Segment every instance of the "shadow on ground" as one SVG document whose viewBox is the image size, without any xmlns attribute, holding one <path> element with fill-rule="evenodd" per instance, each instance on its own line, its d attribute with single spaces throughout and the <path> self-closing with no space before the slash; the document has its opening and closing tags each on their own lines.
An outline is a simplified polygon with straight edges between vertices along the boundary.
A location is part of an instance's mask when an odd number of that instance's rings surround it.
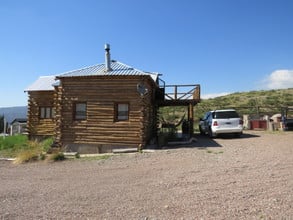
<svg viewBox="0 0 293 220">
<path fill-rule="evenodd" d="M 260 135 L 245 133 L 243 133 L 240 137 L 236 137 L 232 134 L 223 134 L 218 136 L 215 140 L 218 139 L 240 139 L 255 138 L 260 137 Z"/>
<path fill-rule="evenodd" d="M 167 142 L 169 143 L 161 148 L 162 149 L 170 149 L 187 148 L 198 148 L 203 149 L 213 147 L 222 147 L 221 145 L 216 142 L 216 140 L 209 138 L 209 137 L 196 134 L 193 138 L 188 141 L 181 141 Z"/>
<path fill-rule="evenodd" d="M 188 148 L 197 148 L 202 149 L 214 147 L 216 148 L 223 147 L 217 141 L 217 139 L 240 139 L 255 138 L 260 137 L 259 135 L 244 133 L 242 136 L 237 138 L 233 135 L 221 135 L 218 137 L 213 139 L 208 137 L 208 136 L 197 134 L 195 134 L 193 138 L 189 141 L 180 141 L 168 142 L 168 144 L 164 146 L 163 146 L 159 149 L 169 149 Z"/>
</svg>

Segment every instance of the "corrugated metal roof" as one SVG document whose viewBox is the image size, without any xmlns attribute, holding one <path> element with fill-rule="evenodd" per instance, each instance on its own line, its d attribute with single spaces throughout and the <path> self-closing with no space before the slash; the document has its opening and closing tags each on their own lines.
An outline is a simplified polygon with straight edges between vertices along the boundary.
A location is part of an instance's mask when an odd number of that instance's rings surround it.
<svg viewBox="0 0 293 220">
<path fill-rule="evenodd" d="M 67 72 L 64 73 L 57 76 L 58 77 L 62 78 L 63 77 L 92 76 L 116 76 L 137 75 L 147 75 L 151 76 L 154 81 L 156 81 L 159 74 L 155 73 L 151 73 L 142 71 L 129 66 L 120 62 L 111 60 L 111 68 L 112 70 L 108 72 L 105 71 L 105 64 L 99 64 L 80 69 Z"/>
<path fill-rule="evenodd" d="M 25 91 L 50 91 L 54 90 L 53 84 L 56 83 L 55 76 L 41 76 L 32 84 L 25 89 Z"/>
<path fill-rule="evenodd" d="M 111 61 L 111 68 L 112 70 L 108 72 L 105 71 L 105 64 L 99 64 L 71 71 L 56 75 L 50 76 L 42 76 L 31 85 L 24 90 L 27 91 L 52 91 L 54 90 L 54 86 L 58 86 L 60 81 L 55 79 L 59 77 L 61 77 L 59 78 L 67 77 L 71 77 L 94 76 L 128 76 L 126 75 L 133 76 L 140 76 L 147 75 L 151 77 L 154 81 L 155 82 L 157 81 L 158 75 L 157 73 L 152 73 L 139 70 L 122 63 L 117 61 Z"/>
</svg>

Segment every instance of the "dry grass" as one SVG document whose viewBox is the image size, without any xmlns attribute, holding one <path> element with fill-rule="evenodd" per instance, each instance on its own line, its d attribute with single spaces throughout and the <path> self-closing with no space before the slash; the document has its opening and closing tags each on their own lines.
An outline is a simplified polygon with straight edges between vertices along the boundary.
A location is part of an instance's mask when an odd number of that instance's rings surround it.
<svg viewBox="0 0 293 220">
<path fill-rule="evenodd" d="M 22 150 L 18 153 L 16 158 L 14 162 L 15 164 L 19 164 L 27 162 L 36 161 L 40 159 L 44 158 L 44 156 L 43 147 L 41 143 L 34 141 L 28 141 L 27 146 L 27 148 Z"/>
</svg>

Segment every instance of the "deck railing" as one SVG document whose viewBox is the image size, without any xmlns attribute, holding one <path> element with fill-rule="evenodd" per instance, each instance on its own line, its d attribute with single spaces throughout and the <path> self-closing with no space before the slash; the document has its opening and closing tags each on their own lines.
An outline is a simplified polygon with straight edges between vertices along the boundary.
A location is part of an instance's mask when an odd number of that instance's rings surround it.
<svg viewBox="0 0 293 220">
<path fill-rule="evenodd" d="M 164 86 L 165 92 L 165 100 L 177 101 L 196 100 L 200 101 L 200 85 L 198 84 L 195 84 L 191 85 L 166 85 Z"/>
</svg>

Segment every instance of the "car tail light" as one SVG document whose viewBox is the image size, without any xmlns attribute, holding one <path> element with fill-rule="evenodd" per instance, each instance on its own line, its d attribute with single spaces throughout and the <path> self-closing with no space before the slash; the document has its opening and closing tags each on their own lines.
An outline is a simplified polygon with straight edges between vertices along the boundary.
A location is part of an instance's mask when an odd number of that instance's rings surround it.
<svg viewBox="0 0 293 220">
<path fill-rule="evenodd" d="M 240 119 L 239 121 L 239 125 L 243 125 L 243 120 Z"/>
<path fill-rule="evenodd" d="M 214 121 L 213 124 L 213 126 L 218 126 L 218 122 L 216 121 Z"/>
</svg>

